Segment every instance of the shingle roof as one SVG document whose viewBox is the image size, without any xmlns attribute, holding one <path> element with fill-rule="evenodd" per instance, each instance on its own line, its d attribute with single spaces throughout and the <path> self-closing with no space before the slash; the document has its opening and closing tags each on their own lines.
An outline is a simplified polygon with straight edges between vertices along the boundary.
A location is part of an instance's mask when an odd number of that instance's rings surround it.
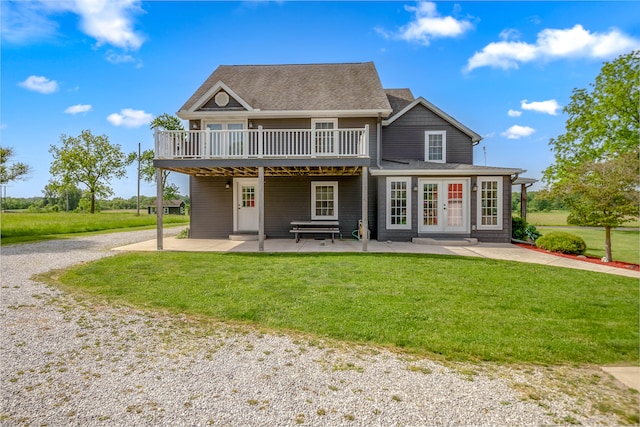
<svg viewBox="0 0 640 427">
<path fill-rule="evenodd" d="M 289 111 L 312 110 L 318 111 L 337 110 L 380 110 L 389 113 L 391 109 L 373 62 L 360 63 L 289 65 L 221 65 L 215 70 L 182 107 L 180 111 L 186 111 L 193 108 L 219 81 L 223 83 L 253 108 L 263 111 Z"/>
<path fill-rule="evenodd" d="M 164 207 L 178 207 L 185 202 L 184 201 L 184 200 L 179 199 L 175 199 L 173 200 L 163 200 L 162 205 Z M 147 206 L 157 206 L 157 199 L 150 204 Z"/>
<path fill-rule="evenodd" d="M 523 173 L 527 171 L 517 168 L 512 168 L 472 165 L 466 164 L 430 162 L 407 159 L 383 159 L 380 163 L 381 168 L 374 168 L 370 171 L 372 175 L 380 175 L 386 172 L 396 173 L 410 171 L 414 172 L 421 171 L 426 175 L 488 175 L 510 175 Z"/>
<path fill-rule="evenodd" d="M 386 94 L 389 102 L 393 111 L 390 116 L 392 116 L 403 109 L 408 105 L 415 100 L 415 99 L 410 89 L 406 88 L 402 88 L 400 89 L 385 89 Z"/>
</svg>

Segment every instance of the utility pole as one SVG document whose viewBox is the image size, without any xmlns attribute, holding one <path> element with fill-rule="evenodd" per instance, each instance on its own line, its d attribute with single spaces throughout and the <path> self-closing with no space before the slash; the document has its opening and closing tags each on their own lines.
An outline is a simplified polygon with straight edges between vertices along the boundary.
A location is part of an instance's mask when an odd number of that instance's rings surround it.
<svg viewBox="0 0 640 427">
<path fill-rule="evenodd" d="M 483 145 L 484 159 L 484 163 L 485 167 L 487 165 L 486 156 L 486 145 Z"/>
<path fill-rule="evenodd" d="M 141 156 L 141 145 L 139 141 L 138 146 L 138 154 L 137 159 L 138 163 L 137 170 L 137 216 L 141 215 L 140 214 L 140 178 Z"/>
</svg>

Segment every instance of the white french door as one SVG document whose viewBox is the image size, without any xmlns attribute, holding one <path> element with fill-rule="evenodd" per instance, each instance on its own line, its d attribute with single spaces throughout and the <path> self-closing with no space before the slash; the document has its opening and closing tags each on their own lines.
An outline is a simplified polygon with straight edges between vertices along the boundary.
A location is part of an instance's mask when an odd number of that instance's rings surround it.
<svg viewBox="0 0 640 427">
<path fill-rule="evenodd" d="M 251 178 L 234 178 L 234 231 L 258 231 L 258 193 L 257 195 L 258 180 Z"/>
<path fill-rule="evenodd" d="M 240 122 L 216 122 L 206 124 L 206 129 L 212 131 L 218 131 L 209 133 L 204 143 L 205 155 L 219 157 L 230 157 L 246 155 L 247 151 L 245 134 L 244 129 L 244 123 Z"/>
<path fill-rule="evenodd" d="M 418 200 L 421 210 L 419 214 L 418 231 L 426 233 L 468 233 L 470 228 L 469 215 L 469 179 L 418 179 L 418 185 L 419 191 Z"/>
</svg>

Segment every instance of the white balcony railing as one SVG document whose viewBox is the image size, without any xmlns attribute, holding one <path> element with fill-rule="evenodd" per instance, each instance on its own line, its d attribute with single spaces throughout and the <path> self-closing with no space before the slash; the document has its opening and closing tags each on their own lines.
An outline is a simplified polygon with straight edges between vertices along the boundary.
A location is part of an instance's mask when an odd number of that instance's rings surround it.
<svg viewBox="0 0 640 427">
<path fill-rule="evenodd" d="M 227 159 L 260 158 L 306 158 L 329 157 L 368 157 L 368 126 L 358 129 L 342 129 L 320 130 L 310 129 L 270 130 L 261 128 L 242 130 L 200 130 L 178 131 L 155 131 L 155 159 Z"/>
</svg>

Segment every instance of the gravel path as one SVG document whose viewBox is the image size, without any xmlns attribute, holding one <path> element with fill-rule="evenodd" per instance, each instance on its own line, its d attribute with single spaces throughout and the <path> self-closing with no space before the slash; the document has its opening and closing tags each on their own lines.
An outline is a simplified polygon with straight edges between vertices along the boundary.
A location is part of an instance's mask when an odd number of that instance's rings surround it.
<svg viewBox="0 0 640 427">
<path fill-rule="evenodd" d="M 127 307 L 103 306 L 77 299 L 51 287 L 32 280 L 32 275 L 113 255 L 109 248 L 153 238 L 156 230 L 148 230 L 2 247 L 0 305 L 0 425 L 64 426 L 69 425 L 229 425 L 233 426 L 300 425 L 388 426 L 393 425 L 529 425 L 581 423 L 594 425 L 619 423 L 616 416 L 597 414 L 579 393 L 562 391 L 567 375 L 593 384 L 582 389 L 582 394 L 607 393 L 607 398 L 620 399 L 611 378 L 583 372 L 533 367 L 516 368 L 493 365 L 442 364 L 365 346 L 348 345 L 302 336 L 265 333 L 249 327 L 219 323 L 203 324 L 184 317 L 141 312 Z"/>
</svg>

